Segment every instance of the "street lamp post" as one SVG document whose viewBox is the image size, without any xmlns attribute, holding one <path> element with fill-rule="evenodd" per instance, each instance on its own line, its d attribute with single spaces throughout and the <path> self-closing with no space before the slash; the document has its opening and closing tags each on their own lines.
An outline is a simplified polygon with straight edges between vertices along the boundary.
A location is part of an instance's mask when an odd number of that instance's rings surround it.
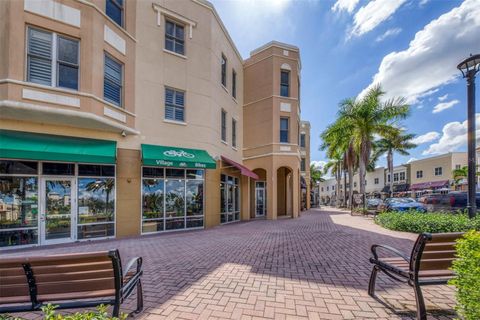
<svg viewBox="0 0 480 320">
<path fill-rule="evenodd" d="M 467 91 L 468 107 L 467 111 L 468 129 L 468 187 L 467 208 L 469 217 L 474 218 L 476 214 L 476 146 L 475 105 L 475 77 L 480 68 L 480 53 L 469 57 L 461 62 L 457 67 L 462 73 L 463 77 L 467 79 Z"/>
</svg>

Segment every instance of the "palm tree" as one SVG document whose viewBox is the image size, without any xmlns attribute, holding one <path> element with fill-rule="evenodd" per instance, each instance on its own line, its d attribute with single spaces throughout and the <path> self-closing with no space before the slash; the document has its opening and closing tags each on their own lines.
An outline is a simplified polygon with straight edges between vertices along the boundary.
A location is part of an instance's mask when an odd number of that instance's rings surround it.
<svg viewBox="0 0 480 320">
<path fill-rule="evenodd" d="M 391 196 L 393 190 L 393 157 L 395 152 L 405 156 L 409 155 L 408 150 L 418 146 L 410 141 L 416 136 L 413 134 L 403 134 L 402 130 L 398 129 L 400 130 L 395 131 L 376 141 L 375 142 L 375 152 L 373 156 L 375 159 L 386 153 L 387 155 L 387 162 L 388 170 L 390 177 L 389 187 Z"/>
<path fill-rule="evenodd" d="M 326 174 L 330 171 L 331 174 L 334 175 L 336 180 L 337 184 L 335 192 L 336 198 L 336 204 L 338 207 L 339 203 L 339 188 L 341 181 L 342 165 L 343 161 L 344 160 L 337 156 L 336 154 L 335 156 L 331 158 L 329 162 L 324 166 L 324 173 Z"/>
<path fill-rule="evenodd" d="M 395 125 L 397 121 L 406 118 L 409 113 L 409 107 L 403 98 L 392 99 L 382 102 L 381 98 L 385 93 L 380 86 L 375 86 L 369 90 L 363 98 L 359 99 L 348 99 L 342 102 L 339 113 L 339 119 L 344 123 L 343 127 L 351 129 L 347 132 L 351 132 L 350 141 L 358 157 L 360 185 L 360 193 L 365 195 L 365 177 L 366 169 L 371 157 L 375 134 L 384 137 L 397 133 L 398 129 Z"/>
<path fill-rule="evenodd" d="M 317 182 L 322 182 L 326 180 L 321 176 L 323 176 L 323 172 L 314 164 L 311 164 L 310 167 L 310 172 L 311 182 L 314 186 Z"/>
<path fill-rule="evenodd" d="M 99 191 L 104 192 L 106 193 L 105 214 L 108 215 L 108 208 L 110 200 L 110 195 L 113 190 L 115 186 L 115 180 L 111 178 L 107 178 L 105 179 L 101 179 L 92 181 L 86 184 L 86 191 L 92 192 Z"/>
<path fill-rule="evenodd" d="M 463 166 L 463 167 L 456 169 L 455 168 L 452 172 L 452 174 L 454 181 L 455 188 L 457 188 L 457 187 L 460 182 L 468 177 L 468 166 Z M 480 172 L 478 172 L 478 166 L 477 164 L 477 169 L 476 176 L 480 176 Z"/>
</svg>

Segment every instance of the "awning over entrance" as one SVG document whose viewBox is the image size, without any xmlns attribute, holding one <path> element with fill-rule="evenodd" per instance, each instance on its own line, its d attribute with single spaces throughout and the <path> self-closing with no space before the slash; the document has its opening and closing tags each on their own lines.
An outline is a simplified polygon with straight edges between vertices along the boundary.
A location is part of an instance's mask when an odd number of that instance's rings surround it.
<svg viewBox="0 0 480 320">
<path fill-rule="evenodd" d="M 424 189 L 439 188 L 446 186 L 448 186 L 449 182 L 449 180 L 441 180 L 443 181 L 438 181 L 428 182 L 422 183 L 412 184 L 411 189 L 420 190 Z"/>
<path fill-rule="evenodd" d="M 113 164 L 116 160 L 116 142 L 114 141 L 91 139 L 62 136 L 6 130 L 0 130 L 0 157 L 2 158 L 35 160 L 96 163 L 106 163 Z"/>
<path fill-rule="evenodd" d="M 235 167 L 240 170 L 241 174 L 245 176 L 251 177 L 252 179 L 257 180 L 259 179 L 258 175 L 244 166 L 238 163 L 223 156 L 221 156 L 221 159 L 225 162 Z"/>
<path fill-rule="evenodd" d="M 204 150 L 182 148 L 144 144 L 141 145 L 142 151 L 142 160 L 144 165 L 153 166 L 187 168 L 210 169 L 216 169 L 216 161 Z"/>
</svg>

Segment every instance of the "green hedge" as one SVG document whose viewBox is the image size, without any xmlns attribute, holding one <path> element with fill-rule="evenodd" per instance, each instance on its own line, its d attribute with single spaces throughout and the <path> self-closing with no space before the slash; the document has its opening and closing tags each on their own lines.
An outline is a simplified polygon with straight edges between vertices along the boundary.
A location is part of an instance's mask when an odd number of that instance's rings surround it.
<svg viewBox="0 0 480 320">
<path fill-rule="evenodd" d="M 457 276 L 449 282 L 457 287 L 457 291 L 456 293 L 457 303 L 456 309 L 461 318 L 467 320 L 476 320 L 480 319 L 480 232 L 472 231 L 468 233 L 461 239 L 457 241 L 456 249 L 458 259 L 453 262 L 453 269 Z"/>
<path fill-rule="evenodd" d="M 376 223 L 388 229 L 416 233 L 428 232 L 431 233 L 454 232 L 463 232 L 474 229 L 475 230 L 480 230 L 480 216 L 478 216 L 474 219 L 469 219 L 466 214 L 433 213 L 423 213 L 415 211 L 408 212 L 385 212 L 378 215 L 375 219 Z"/>
</svg>

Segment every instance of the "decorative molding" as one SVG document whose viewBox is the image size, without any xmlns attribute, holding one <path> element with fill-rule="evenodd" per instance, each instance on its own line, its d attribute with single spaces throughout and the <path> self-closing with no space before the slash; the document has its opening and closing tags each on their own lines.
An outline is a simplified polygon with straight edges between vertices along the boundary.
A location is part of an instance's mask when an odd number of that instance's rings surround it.
<svg viewBox="0 0 480 320">
<path fill-rule="evenodd" d="M 158 4 L 154 3 L 152 5 L 153 9 L 157 14 L 157 26 L 161 26 L 161 16 L 163 15 L 169 17 L 182 23 L 183 23 L 189 27 L 189 38 L 192 39 L 193 35 L 193 28 L 196 27 L 197 23 L 196 22 L 170 10 Z"/>
<path fill-rule="evenodd" d="M 45 106 L 9 100 L 0 100 L 0 111 L 4 116 L 3 109 L 11 109 L 19 111 L 27 112 L 31 114 L 35 112 L 44 114 L 49 116 L 54 124 L 58 116 L 71 117 L 87 120 L 87 123 L 96 122 L 110 128 L 115 129 L 116 132 L 120 132 L 125 131 L 126 134 L 138 135 L 140 132 L 127 126 L 101 116 L 88 112 L 84 112 L 76 110 L 64 109 L 56 107 Z"/>
<path fill-rule="evenodd" d="M 282 151 L 291 151 L 291 147 L 289 146 L 280 146 L 279 150 Z"/>
<path fill-rule="evenodd" d="M 22 85 L 28 87 L 42 89 L 65 94 L 74 95 L 82 97 L 86 97 L 91 98 L 101 103 L 117 109 L 121 112 L 129 115 L 136 118 L 136 114 L 124 109 L 122 109 L 115 105 L 96 96 L 92 94 L 79 91 L 75 91 L 61 88 L 48 86 L 29 82 L 22 81 L 11 79 L 0 79 L 0 84 L 11 84 Z"/>
<path fill-rule="evenodd" d="M 280 105 L 280 111 L 283 112 L 291 112 L 291 104 L 289 103 L 281 102 Z"/>
<path fill-rule="evenodd" d="M 111 109 L 106 107 L 104 107 L 104 112 L 102 113 L 106 116 L 119 121 L 126 123 L 126 117 L 125 115 Z"/>
<path fill-rule="evenodd" d="M 244 156 L 243 161 L 248 160 L 250 160 L 264 157 L 271 156 L 294 156 L 298 158 L 299 160 L 301 159 L 299 154 L 297 153 L 277 153 L 271 152 L 273 153 L 267 153 L 259 155 L 249 157 L 245 157 Z"/>
<path fill-rule="evenodd" d="M 104 41 L 111 45 L 113 47 L 117 50 L 124 55 L 126 55 L 126 41 L 121 37 L 114 31 L 106 25 L 104 27 Z"/>
<path fill-rule="evenodd" d="M 62 95 L 55 94 L 23 88 L 22 93 L 22 98 L 30 100 L 35 100 L 54 104 L 63 105 L 79 108 L 80 106 L 80 99 L 78 98 L 70 97 Z"/>
<path fill-rule="evenodd" d="M 24 0 L 24 10 L 33 13 L 53 19 L 76 27 L 80 27 L 81 23 L 81 12 L 77 9 L 52 0 L 45 0 L 41 1 L 37 0 Z"/>
<path fill-rule="evenodd" d="M 286 63 L 283 63 L 280 68 L 283 70 L 291 71 L 292 69 L 290 65 Z"/>
<path fill-rule="evenodd" d="M 283 55 L 285 56 L 289 56 L 289 51 L 287 50 L 283 50 Z"/>
</svg>

